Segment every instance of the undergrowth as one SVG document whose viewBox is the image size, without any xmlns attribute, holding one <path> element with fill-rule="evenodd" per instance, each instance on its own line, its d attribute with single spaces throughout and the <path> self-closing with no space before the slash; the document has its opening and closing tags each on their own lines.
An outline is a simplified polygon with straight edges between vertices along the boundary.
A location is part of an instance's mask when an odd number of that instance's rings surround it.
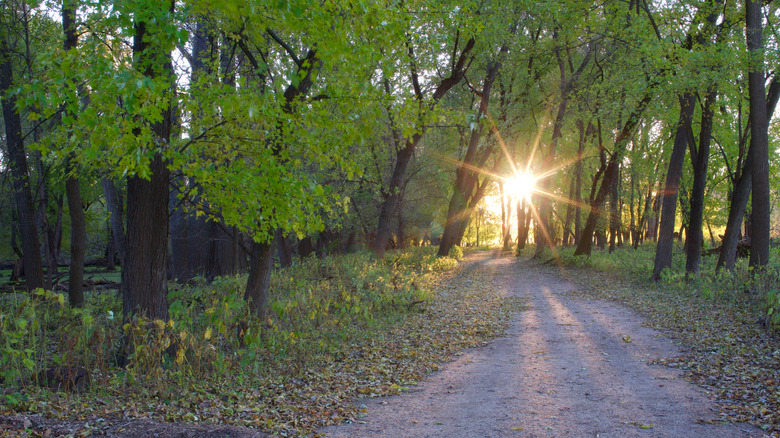
<svg viewBox="0 0 780 438">
<path fill-rule="evenodd" d="M 494 292 L 485 292 L 488 283 L 464 292 L 442 289 L 438 284 L 458 263 L 453 257 L 435 258 L 435 248 L 415 248 L 405 251 L 392 251 L 380 262 L 367 253 L 302 260 L 292 267 L 273 271 L 268 312 L 261 318 L 252 317 L 242 297 L 246 276 L 223 277 L 211 283 L 198 279 L 186 285 L 169 285 L 170 321 L 135 320 L 123 325 L 120 300 L 114 291 L 88 293 L 86 309 L 70 309 L 61 294 L 41 291 L 32 294 L 6 294 L 0 298 L 0 381 L 0 414 L 35 413 L 62 419 L 100 417 L 103 425 L 111 417 L 130 418 L 151 417 L 159 420 L 241 424 L 280 434 L 309 434 L 315 427 L 356 417 L 356 409 L 347 402 L 356 396 L 395 393 L 416 382 L 422 372 L 432 370 L 452 349 L 477 344 L 499 333 L 509 313 L 506 300 Z M 40 383 L 41 376 L 56 366 L 76 366 L 89 372 L 91 384 L 79 392 L 57 391 Z M 117 367 L 116 354 L 121 345 L 129 345 L 126 367 Z"/>
<path fill-rule="evenodd" d="M 690 351 L 680 357 L 658 360 L 663 364 L 684 369 L 687 377 L 701 385 L 720 403 L 723 421 L 749 422 L 762 428 L 773 436 L 780 436 L 780 338 L 778 331 L 778 300 L 777 289 L 780 284 L 780 251 L 773 248 L 768 266 L 761 272 L 755 273 L 748 268 L 746 260 L 739 259 L 735 271 L 715 273 L 716 256 L 703 257 L 700 275 L 686 276 L 684 272 L 685 255 L 680 246 L 675 247 L 672 268 L 664 272 L 660 283 L 650 283 L 655 251 L 655 245 L 644 245 L 635 250 L 627 247 L 619 248 L 612 254 L 596 250 L 591 257 L 573 256 L 573 249 L 559 250 L 558 257 L 571 279 L 587 286 L 581 293 L 624 303 L 644 314 L 655 327 L 680 340 Z"/>
</svg>

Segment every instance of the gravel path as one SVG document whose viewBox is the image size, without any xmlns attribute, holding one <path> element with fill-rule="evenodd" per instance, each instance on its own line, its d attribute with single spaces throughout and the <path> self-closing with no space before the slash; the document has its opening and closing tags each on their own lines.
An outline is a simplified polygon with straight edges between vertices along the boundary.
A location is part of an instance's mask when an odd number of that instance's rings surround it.
<svg viewBox="0 0 780 438">
<path fill-rule="evenodd" d="M 566 293 L 577 287 L 531 261 L 499 256 L 471 262 L 487 264 L 493 274 L 484 281 L 492 281 L 507 294 L 527 298 L 530 309 L 517 314 L 510 324 L 507 335 L 484 347 L 467 351 L 406 394 L 367 402 L 367 415 L 357 424 L 335 426 L 321 430 L 328 437 L 696 437 L 735 437 L 762 436 L 762 431 L 749 425 L 714 425 L 706 422 L 717 419 L 717 410 L 702 389 L 682 379 L 679 370 L 647 364 L 656 358 L 670 358 L 682 351 L 659 332 L 643 326 L 641 317 L 627 308 L 605 302 L 571 297 Z"/>
</svg>

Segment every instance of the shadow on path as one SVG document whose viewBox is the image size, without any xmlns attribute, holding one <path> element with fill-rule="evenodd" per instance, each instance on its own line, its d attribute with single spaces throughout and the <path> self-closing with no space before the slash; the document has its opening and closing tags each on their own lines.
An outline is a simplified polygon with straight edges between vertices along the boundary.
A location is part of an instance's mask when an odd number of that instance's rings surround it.
<svg viewBox="0 0 780 438">
<path fill-rule="evenodd" d="M 407 394 L 368 402 L 368 413 L 363 424 L 343 425 L 321 429 L 329 437 L 703 437 L 735 437 L 762 436 L 761 430 L 749 425 L 718 425 L 706 423 L 717 419 L 714 404 L 700 388 L 682 379 L 680 370 L 647 364 L 657 357 L 669 358 L 682 352 L 659 332 L 643 326 L 641 317 L 629 309 L 603 301 L 574 298 L 566 294 L 577 287 L 529 261 L 494 253 L 483 253 L 464 267 L 463 276 L 480 268 L 488 274 L 481 280 L 492 282 L 508 296 L 524 297 L 531 308 L 517 314 L 508 327 L 507 335 L 482 348 L 468 350 Z"/>
</svg>

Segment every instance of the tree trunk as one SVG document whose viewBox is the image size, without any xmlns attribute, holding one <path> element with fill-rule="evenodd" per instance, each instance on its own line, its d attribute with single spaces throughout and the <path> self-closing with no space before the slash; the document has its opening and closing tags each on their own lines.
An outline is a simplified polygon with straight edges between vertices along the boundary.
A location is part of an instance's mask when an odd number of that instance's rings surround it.
<svg viewBox="0 0 780 438">
<path fill-rule="evenodd" d="M 768 150 L 768 118 L 765 93 L 765 80 L 762 29 L 762 2 L 758 0 L 746 0 L 746 33 L 747 45 L 752 61 L 748 72 L 751 130 L 750 147 L 752 158 L 752 218 L 751 241 L 749 265 L 757 269 L 766 265 L 769 259 L 770 221 L 769 155 Z"/>
<path fill-rule="evenodd" d="M 687 246 L 686 263 L 686 273 L 698 274 L 700 270 L 701 249 L 704 243 L 703 225 L 704 202 L 713 120 L 713 108 L 717 94 L 714 89 L 709 89 L 706 97 L 701 120 L 698 150 L 691 148 L 694 175 L 692 188 L 690 196 L 690 211 Z"/>
<path fill-rule="evenodd" d="M 727 225 L 725 230 L 716 270 L 717 272 L 724 266 L 729 270 L 733 270 L 736 262 L 736 252 L 741 226 L 752 186 L 752 155 L 749 149 L 741 176 L 734 183 L 734 187 L 731 199 L 731 203 Z M 780 98 L 780 84 L 775 77 L 769 88 L 766 101 L 768 120 L 770 119 Z"/>
<path fill-rule="evenodd" d="M 19 223 L 19 230 L 21 236 L 26 289 L 30 291 L 44 286 L 44 280 L 42 264 L 40 243 L 35 223 L 34 207 L 30 185 L 27 162 L 22 134 L 21 120 L 16 108 L 16 99 L 14 95 L 7 94 L 13 85 L 13 71 L 12 50 L 7 46 L 6 35 L 0 35 L 0 89 L 6 134 L 6 142 L 8 150 L 8 157 L 7 164 L 12 174 L 14 196 Z"/>
<path fill-rule="evenodd" d="M 609 252 L 610 254 L 614 252 L 616 245 L 617 234 L 620 233 L 618 205 L 618 181 L 616 181 L 610 194 L 610 218 L 609 225 L 610 229 Z M 618 172 L 618 180 L 619 178 L 619 170 Z"/>
<path fill-rule="evenodd" d="M 122 201 L 119 197 L 116 187 L 113 181 L 104 177 L 101 181 L 109 215 L 112 235 L 121 266 L 124 266 L 125 252 L 125 236 L 123 224 L 123 214 Z"/>
<path fill-rule="evenodd" d="M 677 201 L 678 194 L 688 137 L 688 132 L 691 128 L 692 119 L 695 106 L 695 97 L 692 93 L 688 92 L 679 97 L 680 105 L 680 116 L 678 122 L 667 174 L 663 195 L 660 225 L 653 272 L 650 280 L 659 281 L 663 270 L 671 266 Z"/>
<path fill-rule="evenodd" d="M 651 100 L 652 96 L 650 92 L 653 88 L 651 85 L 648 90 L 629 117 L 615 140 L 615 144 L 612 154 L 606 167 L 601 185 L 596 195 L 591 202 L 590 211 L 580 240 L 573 255 L 586 255 L 591 255 L 593 234 L 596 229 L 599 217 L 607 196 L 611 193 L 618 181 L 620 162 L 622 161 L 626 148 L 634 129 L 639 122 L 642 114 L 647 107 Z"/>
<path fill-rule="evenodd" d="M 278 250 L 278 254 L 280 262 L 280 266 L 283 268 L 286 268 L 292 265 L 292 251 L 288 239 L 281 230 L 277 230 L 276 237 L 276 243 Z"/>
<path fill-rule="evenodd" d="M 574 209 L 573 200 L 575 197 L 575 189 L 576 183 L 575 178 L 571 178 L 569 190 L 569 198 L 570 202 L 567 204 L 565 220 L 564 223 L 562 245 L 567 247 L 574 239 L 574 235 L 572 229 L 572 225 L 574 213 Z"/>
<path fill-rule="evenodd" d="M 168 228 L 168 201 L 170 173 L 160 148 L 169 145 L 173 118 L 172 94 L 169 90 L 160 121 L 150 123 L 155 144 L 146 146 L 155 150 L 149 165 L 149 179 L 144 179 L 137 175 L 127 178 L 127 236 L 121 286 L 123 297 L 124 318 L 128 319 L 137 314 L 150 319 L 168 320 L 167 281 Z M 170 52 L 160 47 L 154 35 L 147 35 L 147 25 L 156 27 L 164 23 L 148 23 L 139 20 L 135 22 L 133 49 L 137 69 L 148 77 L 164 77 L 172 80 L 172 68 Z M 172 14 L 174 7 L 174 1 L 155 6 L 166 9 Z"/>
<path fill-rule="evenodd" d="M 472 169 L 482 167 L 491 151 L 489 146 L 479 153 L 478 149 L 483 129 L 482 123 L 478 123 L 477 129 L 472 129 L 469 138 L 469 143 L 461 164 L 456 169 L 455 187 L 449 204 L 445 226 L 437 256 L 442 257 L 447 256 L 451 247 L 460 243 L 471 213 L 467 211 L 469 204 L 474 204 L 473 198 L 477 196 L 474 188 L 480 185 L 479 178 L 479 172 Z M 497 62 L 490 62 L 484 79 L 475 120 L 480 120 L 487 113 L 491 90 L 501 65 Z"/>
<path fill-rule="evenodd" d="M 167 283 L 168 202 L 169 173 L 165 162 L 160 154 L 156 154 L 150 165 L 150 179 L 146 180 L 138 176 L 127 178 L 127 233 L 124 262 L 121 273 L 124 316 L 128 318 L 136 314 L 152 319 L 168 320 Z"/>
<path fill-rule="evenodd" d="M 190 221 L 184 211 L 182 200 L 178 195 L 187 191 L 185 186 L 185 182 L 182 176 L 173 177 L 173 183 L 169 193 L 170 243 L 171 258 L 170 269 L 171 267 L 170 277 L 181 282 L 185 282 L 191 279 L 195 275 L 194 271 L 190 269 L 191 239 L 189 228 Z"/>
<path fill-rule="evenodd" d="M 268 291 L 270 283 L 270 279 L 274 258 L 274 242 L 272 238 L 271 243 L 264 243 L 252 242 L 252 253 L 250 259 L 253 264 L 250 268 L 250 272 L 247 281 L 244 297 L 247 301 L 254 315 L 260 317 L 264 314 L 268 299 Z"/>
<path fill-rule="evenodd" d="M 399 206 L 400 194 L 400 189 L 407 168 L 417 144 L 423 135 L 418 133 L 413 135 L 406 143 L 405 147 L 398 151 L 396 158 L 396 162 L 389 186 L 389 189 L 380 212 L 376 238 L 374 244 L 374 252 L 379 259 L 383 258 L 386 251 L 390 235 L 390 229 L 395 212 Z"/>
<path fill-rule="evenodd" d="M 581 206 L 582 204 L 582 178 L 583 168 L 582 161 L 584 154 L 587 134 L 594 131 L 593 125 L 589 122 L 586 130 L 581 122 L 579 128 L 579 139 L 577 159 L 575 166 L 575 177 L 576 181 L 575 186 L 575 196 L 573 199 L 576 205 L 574 215 L 575 226 L 574 237 L 574 245 L 578 245 L 581 238 L 582 232 Z"/>
<path fill-rule="evenodd" d="M 526 208 L 525 204 L 526 202 L 525 198 L 523 198 L 519 200 L 518 199 L 516 208 L 517 212 L 517 223 L 518 231 L 516 255 L 519 256 L 521 252 L 525 247 L 527 239 L 528 233 L 528 227 L 529 225 L 527 221 Z"/>
<path fill-rule="evenodd" d="M 511 211 L 503 190 L 503 184 L 499 182 L 499 187 L 501 207 L 502 231 L 502 251 L 510 251 L 511 238 L 509 222 L 509 218 Z"/>
<path fill-rule="evenodd" d="M 83 284 L 84 264 L 86 249 L 86 222 L 81 200 L 80 185 L 76 168 L 73 163 L 76 157 L 72 156 L 67 159 L 66 167 L 68 175 L 66 181 L 66 191 L 71 222 L 71 258 L 69 272 L 69 300 L 72 307 L 83 307 L 84 303 Z M 62 24 L 65 37 L 63 47 L 66 52 L 76 48 L 77 44 L 76 23 L 76 11 L 75 2 L 71 0 L 63 0 L 62 7 Z"/>
<path fill-rule="evenodd" d="M 390 228 L 393 215 L 399 204 L 399 194 L 403 181 L 404 176 L 410 160 L 419 142 L 425 133 L 426 128 L 421 122 L 417 127 L 417 132 L 407 139 L 405 146 L 398 151 L 395 165 L 388 189 L 379 216 L 379 222 L 373 248 L 375 254 L 379 259 L 384 258 L 390 233 Z M 466 60 L 475 44 L 474 38 L 470 38 L 456 60 L 454 51 L 450 76 L 439 82 L 431 98 L 429 109 L 433 109 L 445 94 L 462 80 L 469 66 Z M 415 67 L 412 62 L 411 77 L 414 85 L 416 98 L 419 105 L 423 106 L 424 95 L 419 83 L 419 77 Z M 413 59 L 414 54 L 411 45 L 409 45 L 409 56 Z"/>
<path fill-rule="evenodd" d="M 74 307 L 84 307 L 83 281 L 84 265 L 86 249 L 86 226 L 85 217 L 82 205 L 79 182 L 78 178 L 74 176 L 69 176 L 66 181 L 66 190 L 71 222 L 71 258 L 69 272 L 69 285 L 68 291 L 70 304 Z M 67 167 L 71 167 L 71 160 L 68 160 L 69 163 Z M 69 174 L 75 171 L 71 169 Z"/>
</svg>

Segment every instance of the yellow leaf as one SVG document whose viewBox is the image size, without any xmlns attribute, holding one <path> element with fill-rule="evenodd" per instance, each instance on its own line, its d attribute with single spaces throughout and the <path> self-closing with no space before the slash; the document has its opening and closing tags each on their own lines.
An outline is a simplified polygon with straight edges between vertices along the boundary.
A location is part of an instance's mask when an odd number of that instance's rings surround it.
<svg viewBox="0 0 780 438">
<path fill-rule="evenodd" d="M 525 429 L 522 427 L 511 427 L 510 430 L 516 431 L 520 431 Z"/>
<path fill-rule="evenodd" d="M 209 340 L 211 337 L 212 333 L 212 329 L 213 328 L 209 327 L 204 334 L 204 339 Z"/>
</svg>

